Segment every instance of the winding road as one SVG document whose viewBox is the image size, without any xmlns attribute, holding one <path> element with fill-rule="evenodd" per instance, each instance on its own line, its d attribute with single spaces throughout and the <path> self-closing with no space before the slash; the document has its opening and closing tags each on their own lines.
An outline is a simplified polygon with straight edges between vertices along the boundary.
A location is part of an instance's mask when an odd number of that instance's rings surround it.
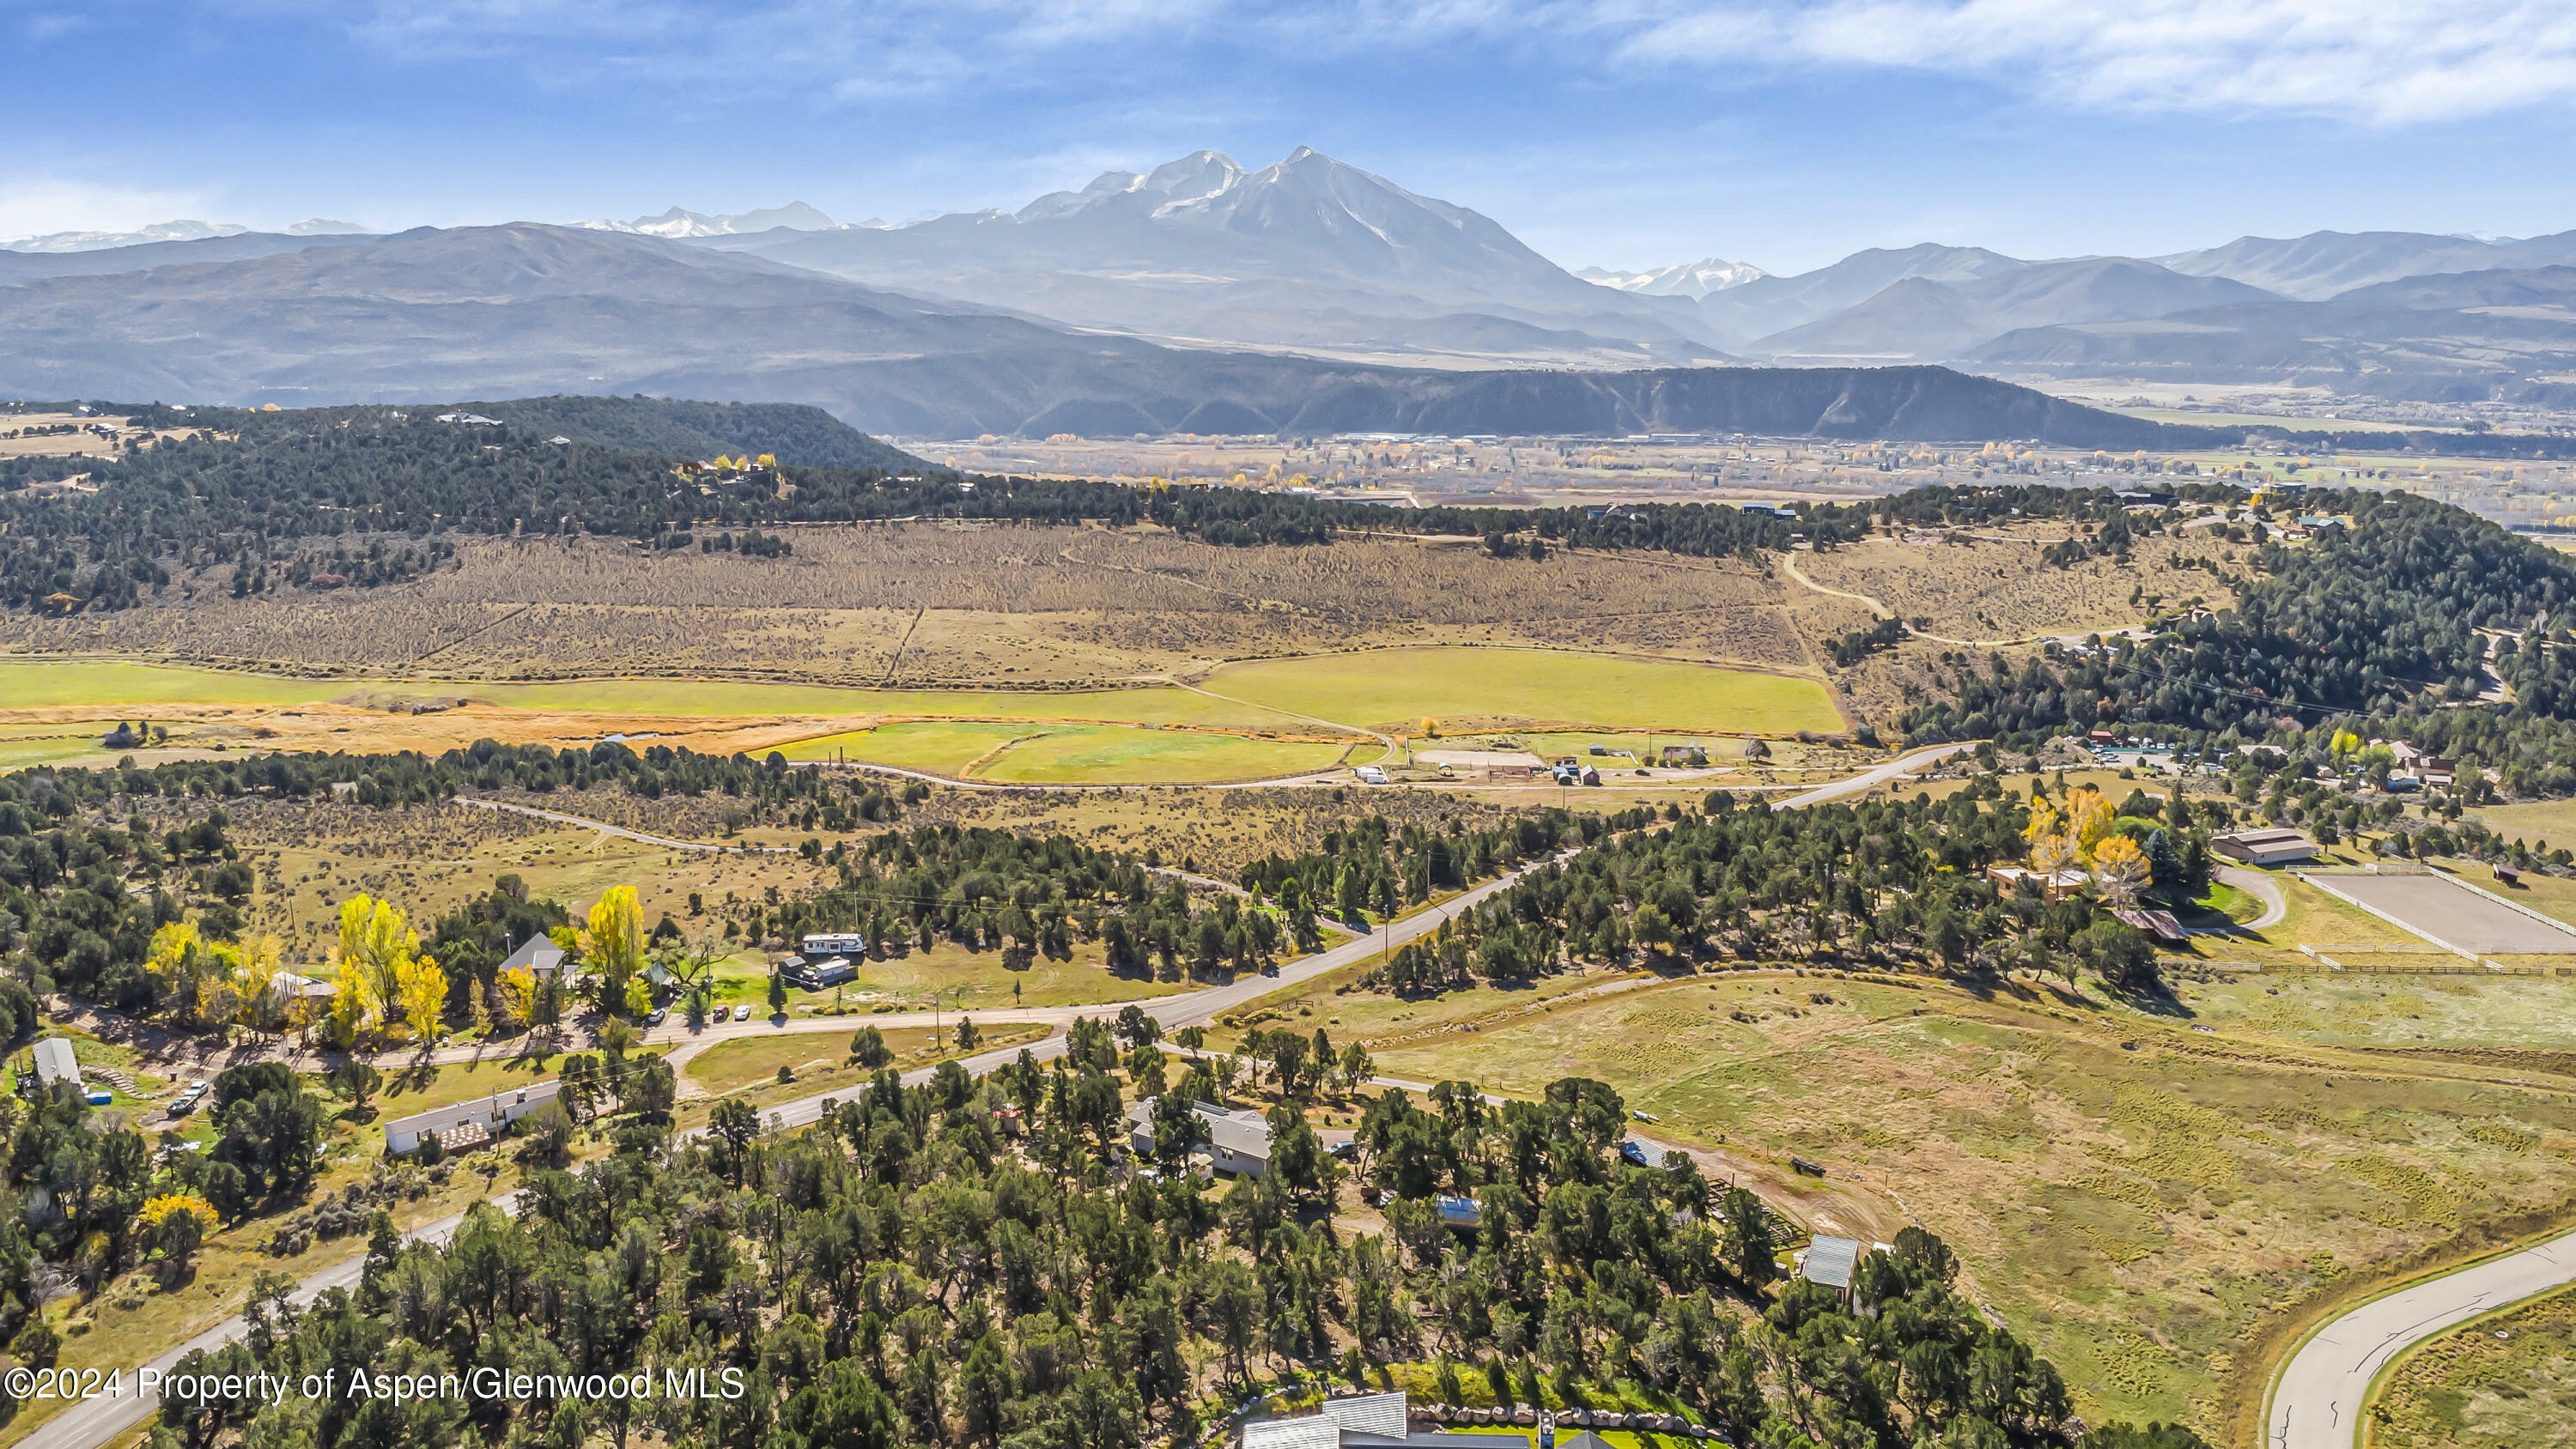
<svg viewBox="0 0 2576 1449">
<path fill-rule="evenodd" d="M 1526 871 L 1569 858 L 1568 851 L 1489 881 L 1440 904 L 1280 967 L 1277 975 L 1253 975 L 1222 986 L 1141 1001 L 1167 1033 L 1186 1026 L 1203 1025 L 1236 1008 L 1429 935 L 1445 923 L 1513 885 Z M 115 1365 L 128 1371 L 124 1394 L 76 1401 L 17 1441 L 25 1449 L 98 1449 L 139 1426 L 158 1406 L 135 1392 L 133 1370 L 144 1366 L 165 1374 L 189 1353 L 222 1345 L 246 1331 L 237 1315 L 217 1323 L 142 1365 Z M 712 1023 L 694 1034 L 677 1022 L 645 1034 L 645 1044 L 689 1042 L 700 1047 L 722 1040 L 787 1032 L 843 1032 L 864 1026 L 930 1025 L 932 1013 L 912 1012 L 870 1016 Z M 1846 779 L 1779 801 L 1779 809 L 1824 803 L 1878 787 L 1908 770 L 1968 748 L 1954 743 L 1917 751 Z M 543 809 L 459 797 L 460 803 L 524 814 L 670 848 L 719 851 L 746 848 L 680 841 Z M 1042 1062 L 1063 1055 L 1069 1038 L 1060 1030 L 1037 1042 L 1001 1048 L 960 1059 L 967 1072 L 982 1076 L 1014 1060 L 1023 1049 Z M 329 1288 L 354 1286 L 364 1266 L 361 1254 L 322 1269 L 298 1283 L 294 1299 L 306 1304 Z M 1075 1016 L 1103 1014 L 1125 1002 L 1087 1006 L 990 1010 L 987 1018 L 1067 1026 Z M 768 1108 L 765 1119 L 783 1129 L 812 1126 L 835 1094 L 817 1094 Z M 461 1214 L 438 1219 L 406 1234 L 410 1242 L 445 1243 L 464 1221 Z M 432 1062 L 469 1060 L 486 1049 L 474 1047 L 432 1053 Z M 927 1080 L 934 1067 L 904 1073 L 907 1084 Z M 490 1199 L 507 1212 L 516 1201 L 514 1191 Z"/>
<path fill-rule="evenodd" d="M 2330 1323 L 2303 1343 L 2275 1379 L 2268 1416 L 2267 1449 L 2356 1449 L 2372 1379 L 2404 1350 L 2469 1320 L 2576 1281 L 2576 1233 L 2569 1234 L 2417 1283 L 2364 1304 Z"/>
</svg>

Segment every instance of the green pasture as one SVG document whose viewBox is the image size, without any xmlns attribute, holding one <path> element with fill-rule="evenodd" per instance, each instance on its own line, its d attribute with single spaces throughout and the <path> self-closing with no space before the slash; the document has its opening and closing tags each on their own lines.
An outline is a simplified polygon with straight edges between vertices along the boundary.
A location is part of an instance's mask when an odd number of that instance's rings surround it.
<svg viewBox="0 0 2576 1449">
<path fill-rule="evenodd" d="M 1786 733 L 1798 730 L 1839 731 L 1845 726 L 1822 683 L 1811 679 L 1687 663 L 1549 650 L 1429 646 L 1243 663 L 1220 668 L 1204 685 L 1209 692 L 1337 723 L 1414 733 L 1421 719 L 1508 720 L 1608 729 Z"/>
<path fill-rule="evenodd" d="M 1160 731 L 1110 726 L 1060 726 L 1014 743 L 976 772 L 975 777 L 1015 783 L 1103 783 L 1192 782 L 1254 779 L 1327 769 L 1337 765 L 1356 748 L 1373 760 L 1381 750 L 1373 740 L 1347 744 L 1273 740 L 1190 731 Z"/>
</svg>

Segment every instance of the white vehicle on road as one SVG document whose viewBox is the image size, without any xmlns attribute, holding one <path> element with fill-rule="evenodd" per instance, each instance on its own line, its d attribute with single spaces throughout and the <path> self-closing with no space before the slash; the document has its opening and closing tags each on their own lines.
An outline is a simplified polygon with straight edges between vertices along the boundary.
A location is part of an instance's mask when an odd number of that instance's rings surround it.
<svg viewBox="0 0 2576 1449">
<path fill-rule="evenodd" d="M 731 1019 L 736 1022 L 743 1022 L 749 1020 L 752 1014 L 752 1006 L 748 1003 L 739 1003 L 733 1009 Z"/>
<path fill-rule="evenodd" d="M 1363 784 L 1378 785 L 1387 783 L 1387 777 L 1383 769 L 1375 765 L 1364 765 L 1356 768 L 1355 775 Z"/>
</svg>

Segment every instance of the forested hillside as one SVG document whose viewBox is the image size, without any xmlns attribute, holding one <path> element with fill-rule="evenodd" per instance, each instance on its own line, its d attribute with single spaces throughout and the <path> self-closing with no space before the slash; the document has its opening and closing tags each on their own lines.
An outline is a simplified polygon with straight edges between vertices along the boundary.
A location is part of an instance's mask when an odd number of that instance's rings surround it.
<svg viewBox="0 0 2576 1449">
<path fill-rule="evenodd" d="M 2261 739 L 2285 721 L 2305 728 L 2346 713 L 2410 717 L 2410 734 L 2450 750 L 2483 750 L 2491 763 L 2546 752 L 2565 763 L 2576 694 L 2563 648 L 2576 640 L 2576 561 L 2459 509 L 2400 492 L 2310 493 L 2301 511 L 2348 516 L 2350 527 L 2321 529 L 2305 543 L 2266 542 L 2233 610 L 2169 623 L 2153 639 L 2117 639 L 2098 651 L 2068 651 L 2013 668 L 2001 660 L 1953 665 L 1952 697 L 1913 708 L 1904 721 L 1913 740 L 2022 735 L 2115 723 L 2169 726 L 2186 734 Z M 1888 499 L 1883 512 L 1905 520 L 1943 516 L 1963 506 L 1945 489 Z M 2115 516 L 2077 546 L 2078 555 L 2122 552 L 2132 525 Z M 2023 489 L 2013 505 L 2038 514 L 2052 507 L 2082 508 L 2099 494 L 2048 499 L 2060 490 Z M 2481 697 L 2483 663 L 2491 658 L 2513 695 L 2510 703 L 2457 708 Z"/>
<path fill-rule="evenodd" d="M 784 466 L 734 475 L 681 472 L 702 457 L 553 439 L 555 424 L 604 400 L 543 399 L 538 425 L 440 423 L 426 411 L 376 408 L 267 413 L 200 412 L 147 419 L 195 431 L 108 457 L 22 457 L 0 461 L 0 607 L 126 608 L 190 570 L 232 563 L 235 588 L 392 583 L 439 566 L 443 534 L 619 536 L 674 547 L 721 539 L 724 547 L 777 548 L 760 527 L 927 517 L 1159 525 L 1226 546 L 1325 542 L 1345 531 L 1484 533 L 1497 521 L 1492 510 L 1438 508 L 1393 515 L 1381 507 L 1240 489 L 1141 489 L 1096 481 L 978 478 L 866 468 Z M 1866 532 L 1866 509 L 1822 505 L 1795 519 L 1723 506 L 1652 504 L 1593 515 L 1576 507 L 1515 514 L 1509 521 L 1541 538 L 1593 547 L 1661 549 L 1704 557 L 1783 549 L 1802 530 L 1826 547 Z M 623 418 L 615 431 L 662 435 L 662 422 Z M 823 415 L 787 408 L 790 437 Z M 739 420 L 708 404 L 707 426 Z M 79 489 L 30 486 L 79 477 Z"/>
</svg>

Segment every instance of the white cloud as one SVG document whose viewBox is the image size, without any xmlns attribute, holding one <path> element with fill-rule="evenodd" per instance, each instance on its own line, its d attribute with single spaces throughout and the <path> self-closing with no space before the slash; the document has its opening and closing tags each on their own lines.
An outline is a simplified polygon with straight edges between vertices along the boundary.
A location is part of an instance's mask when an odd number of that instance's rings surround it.
<svg viewBox="0 0 2576 1449">
<path fill-rule="evenodd" d="M 2391 124 L 2451 119 L 2576 98 L 2576 7 L 2523 0 L 1983 0 L 1827 0 L 1801 5 L 1757 2 L 1595 10 L 1592 23 L 1615 37 L 1621 59 L 1651 65 L 1865 66 L 1980 76 L 2079 107 L 2139 111 L 2326 113 Z"/>
<path fill-rule="evenodd" d="M 391 55 L 426 60 L 509 57 L 541 83 L 572 86 L 622 78 L 665 84 L 702 101 L 737 95 L 866 99 L 1007 85 L 1186 88 L 1194 48 L 1306 57 L 1424 53 L 1465 43 L 1543 53 L 1554 63 L 1604 79 L 1647 71 L 1905 70 L 1979 78 L 2075 108 L 2140 112 L 2325 113 L 2382 125 L 2441 120 L 2576 100 L 2576 5 L 2564 0 L 202 0 L 232 11 L 310 16 Z"/>
</svg>

